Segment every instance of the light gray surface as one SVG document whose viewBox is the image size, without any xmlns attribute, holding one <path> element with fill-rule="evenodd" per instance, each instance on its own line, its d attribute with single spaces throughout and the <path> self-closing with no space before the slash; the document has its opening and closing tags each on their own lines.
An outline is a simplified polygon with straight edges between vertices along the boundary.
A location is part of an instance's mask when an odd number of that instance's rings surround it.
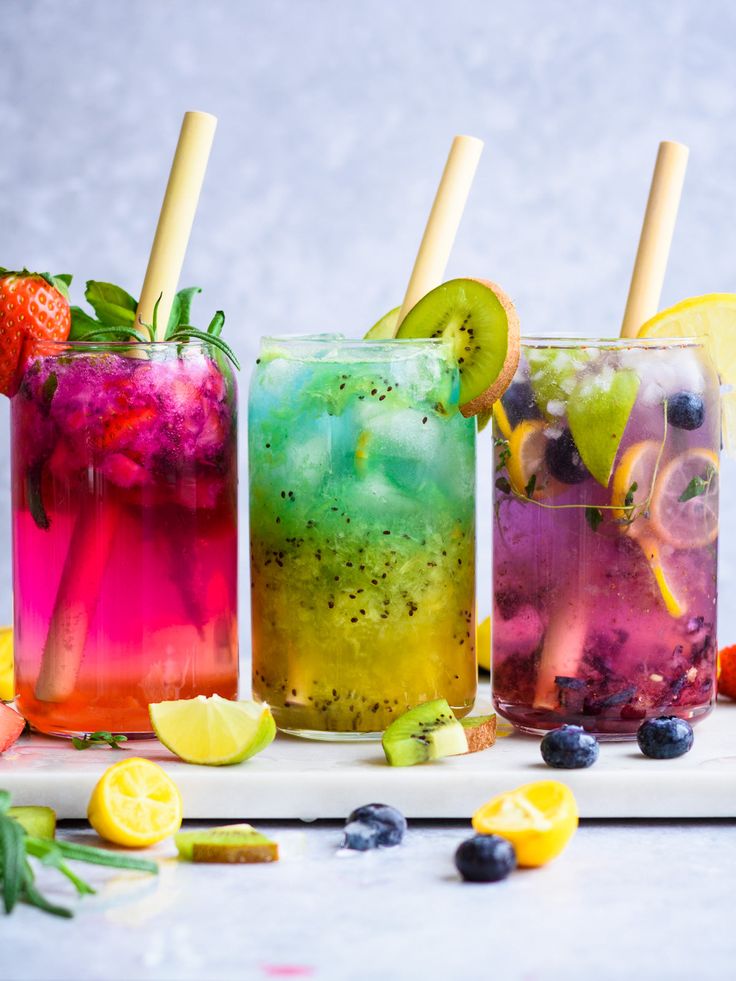
<svg viewBox="0 0 736 981">
<path fill-rule="evenodd" d="M 10 942 L 0 944 L 0 977 L 19 981 L 121 981 L 133 978 L 145 981 L 295 978 L 308 981 L 420 981 L 453 978 L 463 981 L 578 981 L 644 978 L 660 981 L 732 978 L 736 943 L 729 921 L 733 903 L 733 869 L 736 864 L 736 823 L 587 825 L 581 827 L 565 853 L 544 869 L 519 871 L 498 885 L 461 884 L 452 865 L 455 848 L 469 833 L 468 825 L 415 825 L 401 848 L 345 857 L 337 853 L 340 826 L 312 826 L 302 832 L 291 825 L 263 825 L 289 852 L 278 865 L 224 868 L 165 864 L 159 882 L 93 872 L 95 882 L 116 880 L 84 903 L 76 920 L 62 923 L 23 907 L 0 927 Z"/>
<path fill-rule="evenodd" d="M 230 314 L 225 332 L 244 361 L 243 391 L 259 334 L 334 329 L 357 335 L 401 299 L 451 136 L 466 131 L 486 139 L 486 148 L 448 273 L 485 275 L 501 283 L 516 301 L 525 332 L 617 333 L 657 144 L 666 137 L 690 143 L 692 154 L 663 300 L 666 305 L 690 294 L 735 289 L 733 256 L 736 248 L 735 6 L 728 0 L 515 0 L 373 0 L 199 0 L 87 0 L 2 0 L 0 10 L 0 263 L 75 272 L 78 286 L 87 278 L 110 279 L 138 291 L 183 110 L 198 107 L 219 115 L 219 127 L 183 279 L 204 286 L 200 318 L 221 306 Z M 481 613 L 490 606 L 490 478 L 487 437 L 481 451 L 479 553 Z M 736 516 L 729 495 L 736 467 L 724 468 L 721 595 L 736 590 Z M 8 555 L 7 422 L 0 420 L 0 547 Z M 721 604 L 722 641 L 736 641 L 736 605 Z M 9 562 L 0 562 L 0 617 L 10 613 Z M 247 637 L 248 587 L 241 577 L 242 619 Z M 244 508 L 241 543 L 247 542 Z"/>
</svg>

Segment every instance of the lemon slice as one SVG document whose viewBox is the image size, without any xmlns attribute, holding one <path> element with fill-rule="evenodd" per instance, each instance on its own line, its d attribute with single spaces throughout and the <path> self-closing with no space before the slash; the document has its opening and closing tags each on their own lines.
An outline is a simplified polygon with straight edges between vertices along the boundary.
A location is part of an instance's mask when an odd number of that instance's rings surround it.
<svg viewBox="0 0 736 981">
<path fill-rule="evenodd" d="M 722 428 L 724 445 L 730 454 L 736 454 L 736 294 L 713 293 L 687 299 L 659 313 L 640 328 L 638 336 L 644 338 L 671 338 L 696 337 L 702 339 L 706 344 L 723 384 L 731 387 L 731 391 L 722 393 Z"/>
<path fill-rule="evenodd" d="M 518 865 L 529 867 L 541 866 L 560 854 L 573 835 L 578 825 L 578 808 L 572 791 L 564 784 L 558 781 L 546 780 L 524 785 L 514 790 L 496 796 L 484 805 L 473 815 L 472 822 L 475 831 L 481 834 L 496 834 L 507 839 L 515 848 Z"/>
<path fill-rule="evenodd" d="M 479 667 L 487 671 L 491 671 L 491 620 L 488 616 L 478 624 L 476 632 L 476 645 L 477 659 Z"/>
<path fill-rule="evenodd" d="M 678 549 L 689 549 L 707 546 L 716 540 L 718 532 L 718 455 L 707 448 L 692 448 L 672 459 L 659 474 L 650 506 L 650 517 L 651 525 L 658 538 Z"/>
<path fill-rule="evenodd" d="M 102 838 L 119 845 L 135 848 L 149 846 L 175 833 L 182 824 L 182 802 L 177 786 L 159 765 L 143 758 L 129 757 L 111 766 L 103 773 L 90 798 L 87 814 L 91 825 Z"/>
<path fill-rule="evenodd" d="M 0 701 L 11 701 L 15 698 L 14 681 L 13 627 L 0 627 Z"/>
<path fill-rule="evenodd" d="M 625 451 L 613 476 L 611 500 L 614 509 L 611 513 L 614 519 L 630 523 L 622 525 L 622 531 L 629 534 L 640 546 L 649 565 L 668 613 L 675 618 L 683 616 L 687 610 L 669 580 L 662 562 L 656 533 L 648 519 L 637 509 L 642 507 L 653 494 L 655 472 L 661 453 L 662 445 L 652 439 L 633 444 Z"/>
<path fill-rule="evenodd" d="M 547 424 L 541 420 L 524 420 L 512 432 L 508 440 L 509 455 L 506 463 L 509 479 L 515 491 L 525 497 L 530 486 L 530 482 L 534 477 L 534 487 L 530 496 L 536 500 L 551 497 L 563 490 L 563 485 L 548 474 L 545 462 L 545 453 L 548 441 L 546 436 Z"/>
<path fill-rule="evenodd" d="M 214 695 L 210 697 L 201 696 L 191 699 L 154 703 L 149 706 L 149 713 L 156 736 L 172 752 L 188 763 L 208 765 L 225 765 L 239 763 L 261 751 L 274 739 L 277 730 L 268 704 L 249 701 L 233 701 Z"/>
</svg>

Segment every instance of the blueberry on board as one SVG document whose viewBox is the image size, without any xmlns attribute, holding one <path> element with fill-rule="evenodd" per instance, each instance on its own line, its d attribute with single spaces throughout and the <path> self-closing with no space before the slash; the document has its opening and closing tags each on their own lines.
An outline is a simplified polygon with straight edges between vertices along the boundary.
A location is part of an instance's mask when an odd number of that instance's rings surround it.
<svg viewBox="0 0 736 981">
<path fill-rule="evenodd" d="M 455 864 L 464 881 L 479 882 L 494 882 L 506 878 L 516 867 L 516 857 L 514 849 L 510 842 L 498 835 L 477 835 L 462 842 L 455 852 Z"/>
<path fill-rule="evenodd" d="M 692 392 L 682 391 L 672 396 L 667 403 L 667 419 L 669 424 L 676 428 L 686 430 L 696 430 L 702 426 L 705 416 L 705 404 L 702 397 Z"/>
<path fill-rule="evenodd" d="M 649 719 L 642 723 L 637 732 L 637 742 L 643 754 L 653 759 L 670 759 L 685 755 L 692 747 L 694 738 L 692 726 L 686 721 L 675 716 L 664 716 L 659 718 Z"/>
<path fill-rule="evenodd" d="M 541 741 L 541 754 L 544 761 L 548 766 L 561 769 L 571 769 L 586 768 L 594 764 L 598 758 L 599 752 L 599 745 L 596 738 L 579 726 L 573 725 L 564 725 L 547 733 Z"/>
<path fill-rule="evenodd" d="M 372 803 L 357 808 L 349 816 L 345 826 L 343 847 L 354 850 L 368 850 L 379 847 L 390 847 L 400 844 L 407 827 L 406 819 L 397 809 L 385 804 Z"/>
<path fill-rule="evenodd" d="M 541 414 L 536 403 L 532 387 L 526 380 L 513 383 L 503 395 L 502 403 L 511 427 L 515 428 L 521 421 L 528 419 L 541 419 Z"/>
<path fill-rule="evenodd" d="M 545 461 L 550 474 L 559 481 L 566 484 L 578 484 L 589 478 L 589 472 L 582 460 L 571 433 L 569 429 L 565 429 L 559 437 L 548 441 L 545 452 Z"/>
</svg>

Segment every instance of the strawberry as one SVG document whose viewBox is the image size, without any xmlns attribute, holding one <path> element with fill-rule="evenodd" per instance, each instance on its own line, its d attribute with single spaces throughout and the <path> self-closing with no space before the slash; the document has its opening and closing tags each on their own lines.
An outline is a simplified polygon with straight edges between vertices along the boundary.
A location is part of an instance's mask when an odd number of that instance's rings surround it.
<svg viewBox="0 0 736 981">
<path fill-rule="evenodd" d="M 30 353 L 35 342 L 48 340 L 59 341 L 68 338 L 71 325 L 71 316 L 67 290 L 71 277 L 67 276 L 52 277 L 47 274 L 30 273 L 26 270 L 13 272 L 0 268 L 0 393 L 10 396 L 16 389 L 21 361 L 25 353 Z"/>
<path fill-rule="evenodd" d="M 718 694 L 732 699 L 736 699 L 736 645 L 732 645 L 722 649 L 719 653 L 718 660 Z"/>
</svg>

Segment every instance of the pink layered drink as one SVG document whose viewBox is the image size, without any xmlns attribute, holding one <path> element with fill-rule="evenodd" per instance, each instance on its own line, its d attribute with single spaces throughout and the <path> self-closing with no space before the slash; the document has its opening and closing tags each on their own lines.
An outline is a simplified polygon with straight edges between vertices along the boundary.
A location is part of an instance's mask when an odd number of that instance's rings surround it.
<svg viewBox="0 0 736 981">
<path fill-rule="evenodd" d="M 205 342 L 167 343 L 131 345 L 51 344 L 29 362 L 12 408 L 14 574 L 17 687 L 20 711 L 38 730 L 62 734 L 105 730 L 135 734 L 150 733 L 149 702 L 214 694 L 237 697 L 237 649 L 236 388 L 230 368 Z"/>
</svg>

